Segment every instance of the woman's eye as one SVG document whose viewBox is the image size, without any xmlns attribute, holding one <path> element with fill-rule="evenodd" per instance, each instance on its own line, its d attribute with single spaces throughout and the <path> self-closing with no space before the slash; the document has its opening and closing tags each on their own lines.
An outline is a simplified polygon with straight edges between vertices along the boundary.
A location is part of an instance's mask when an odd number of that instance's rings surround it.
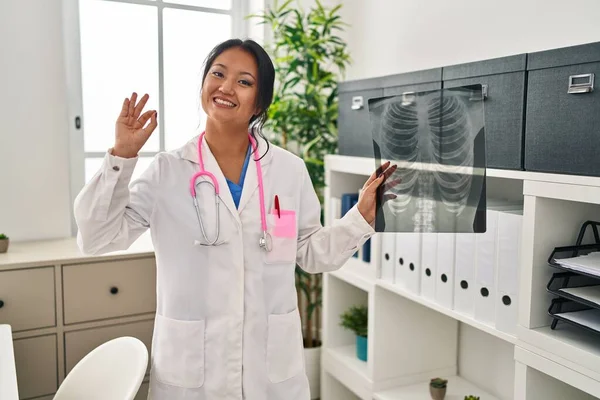
<svg viewBox="0 0 600 400">
<path fill-rule="evenodd" d="M 252 84 L 252 83 L 246 80 L 240 80 L 239 82 L 243 85 L 247 86 L 251 86 Z"/>
<path fill-rule="evenodd" d="M 221 72 L 215 71 L 214 70 L 213 75 L 219 77 L 223 77 L 223 74 Z"/>
</svg>

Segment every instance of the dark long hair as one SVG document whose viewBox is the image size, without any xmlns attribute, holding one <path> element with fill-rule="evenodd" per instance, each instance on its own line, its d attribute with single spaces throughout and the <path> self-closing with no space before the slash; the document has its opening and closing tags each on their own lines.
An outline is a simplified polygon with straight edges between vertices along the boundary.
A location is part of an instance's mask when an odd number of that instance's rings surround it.
<svg viewBox="0 0 600 400">
<path fill-rule="evenodd" d="M 244 50 L 254 57 L 258 68 L 258 89 L 256 106 L 261 112 L 257 115 L 253 115 L 249 121 L 249 129 L 253 138 L 258 141 L 257 135 L 261 137 L 267 144 L 267 152 L 269 148 L 269 142 L 261 131 L 268 117 L 268 109 L 272 102 L 273 98 L 275 74 L 274 66 L 268 54 L 259 44 L 252 40 L 248 39 L 244 40 L 238 39 L 229 39 L 219 44 L 213 48 L 207 57 L 204 63 L 204 69 L 202 79 L 202 87 L 209 71 L 215 59 L 223 52 L 231 48 L 237 47 Z"/>
</svg>

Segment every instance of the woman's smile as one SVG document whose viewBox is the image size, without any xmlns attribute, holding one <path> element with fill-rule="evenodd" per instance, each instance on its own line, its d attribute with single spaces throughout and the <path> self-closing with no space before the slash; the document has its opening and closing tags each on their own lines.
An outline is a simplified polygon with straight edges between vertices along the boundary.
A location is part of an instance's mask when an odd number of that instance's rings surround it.
<svg viewBox="0 0 600 400">
<path fill-rule="evenodd" d="M 228 100 L 221 96 L 215 96 L 213 99 L 213 103 L 214 103 L 216 107 L 223 108 L 232 108 L 237 107 L 235 103 L 229 100 Z"/>
</svg>

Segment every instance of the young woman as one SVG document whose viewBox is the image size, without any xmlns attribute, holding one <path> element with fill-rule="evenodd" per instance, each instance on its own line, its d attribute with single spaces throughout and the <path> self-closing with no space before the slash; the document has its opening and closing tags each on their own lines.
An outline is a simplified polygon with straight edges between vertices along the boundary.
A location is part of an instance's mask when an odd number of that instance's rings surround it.
<svg viewBox="0 0 600 400">
<path fill-rule="evenodd" d="M 101 168 L 74 201 L 79 245 L 84 253 L 98 254 L 127 248 L 150 227 L 156 256 L 157 270 L 157 308 L 152 345 L 150 398 L 164 400 L 309 400 L 309 388 L 304 369 L 303 348 L 294 274 L 295 264 L 312 273 L 335 270 L 341 267 L 374 232 L 372 225 L 375 218 L 376 190 L 395 168 L 384 165 L 379 178 L 373 174 L 364 185 L 358 204 L 333 226 L 324 228 L 320 222 L 320 205 L 303 160 L 263 139 L 261 132 L 273 94 L 274 68 L 266 52 L 253 41 L 229 40 L 214 48 L 206 61 L 201 94 L 202 106 L 208 117 L 205 131 L 177 150 L 158 154 L 142 176 L 130 184 L 138 153 L 158 124 L 156 110 L 142 111 L 148 99 L 146 94 L 138 102 L 136 93 L 125 100 L 116 123 L 115 145 L 106 154 Z"/>
</svg>

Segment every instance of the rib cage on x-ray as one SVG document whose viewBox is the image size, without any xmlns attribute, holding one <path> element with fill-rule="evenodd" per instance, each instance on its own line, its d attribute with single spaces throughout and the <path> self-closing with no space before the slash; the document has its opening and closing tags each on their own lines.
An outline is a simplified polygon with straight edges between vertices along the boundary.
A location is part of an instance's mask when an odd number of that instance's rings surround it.
<svg viewBox="0 0 600 400">
<path fill-rule="evenodd" d="M 472 226 L 476 204 L 472 204 L 474 197 L 478 200 L 479 196 L 471 196 L 473 187 L 475 150 L 474 145 L 475 135 L 481 130 L 483 119 L 472 115 L 474 111 L 468 108 L 468 97 L 449 91 L 435 91 L 421 95 L 414 94 L 385 99 L 379 106 L 374 105 L 371 110 L 378 110 L 370 117 L 376 119 L 377 132 L 374 139 L 378 146 L 382 159 L 399 162 L 398 169 L 390 179 L 401 178 L 401 183 L 388 191 L 396 194 L 396 198 L 385 203 L 386 208 L 390 211 L 386 217 L 386 228 L 392 217 L 396 226 L 385 230 L 431 232 L 460 231 L 457 221 L 466 218 Z M 475 109 L 475 113 L 483 111 L 480 107 Z"/>
</svg>

